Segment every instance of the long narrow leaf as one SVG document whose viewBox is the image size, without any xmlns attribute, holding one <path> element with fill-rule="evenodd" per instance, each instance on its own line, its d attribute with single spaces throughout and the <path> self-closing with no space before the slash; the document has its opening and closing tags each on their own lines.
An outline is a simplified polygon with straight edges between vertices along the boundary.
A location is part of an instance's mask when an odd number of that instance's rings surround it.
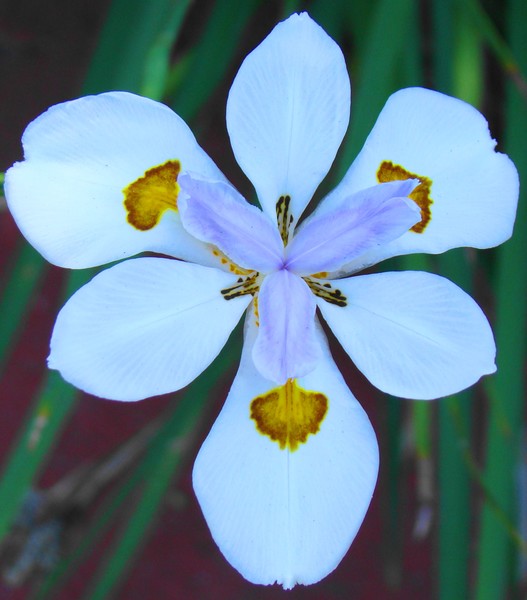
<svg viewBox="0 0 527 600">
<path fill-rule="evenodd" d="M 497 287 L 497 314 L 496 338 L 499 351 L 497 373 L 488 389 L 491 399 L 487 437 L 485 480 L 500 508 L 511 521 L 516 521 L 515 473 L 520 455 L 520 445 L 523 419 L 525 412 L 524 362 L 527 350 L 525 332 L 527 321 L 524 301 L 527 296 L 527 271 L 521 267 L 527 254 L 527 198 L 524 190 L 521 195 L 514 236 L 499 252 Z M 513 574 L 513 563 L 509 560 L 513 554 L 510 537 L 492 505 L 486 503 L 483 510 L 478 552 L 478 566 L 476 600 L 498 600 L 504 598 Z M 522 180 L 527 180 L 527 155 L 525 151 L 525 140 L 527 136 L 527 113 L 523 99 L 513 86 L 509 86 L 507 106 L 506 139 L 506 149 L 515 162 Z M 527 68 L 527 38 L 524 33 L 527 20 L 527 3 L 523 0 L 511 0 L 508 24 L 511 47 L 516 56 L 521 57 L 523 70 Z"/>
<path fill-rule="evenodd" d="M 259 4 L 261 0 L 232 0 L 228 2 L 220 2 L 214 3 L 213 11 L 208 20 L 205 30 L 192 58 L 191 63 L 188 68 L 189 76 L 171 101 L 171 105 L 177 113 L 187 120 L 192 120 L 197 114 L 199 110 L 225 75 L 235 51 L 239 48 L 239 42 L 243 29 Z"/>
<path fill-rule="evenodd" d="M 84 94 L 97 93 L 114 89 L 138 92 L 142 85 L 146 66 L 152 48 L 158 40 L 158 36 L 164 29 L 174 4 L 173 0 L 154 0 L 146 2 L 142 0 L 113 0 L 111 5 L 89 70 L 86 77 L 83 89 Z"/>
<path fill-rule="evenodd" d="M 7 274 L 0 301 L 0 371 L 11 347 L 16 342 L 16 336 L 21 329 L 32 299 L 42 279 L 46 265 L 44 260 L 28 243 L 22 242 L 14 258 L 12 267 Z"/>
<path fill-rule="evenodd" d="M 472 392 L 468 391 L 440 401 L 438 408 L 438 497 L 437 574 L 438 596 L 441 600 L 461 600 L 468 597 L 469 589 L 470 516 L 470 476 L 462 453 L 467 451 L 466 444 L 470 437 L 471 403 Z M 437 88 L 446 93 L 451 93 L 468 101 L 477 102 L 479 89 L 480 65 L 466 62 L 475 56 L 472 50 L 475 46 L 466 18 L 461 20 L 455 1 L 435 0 L 432 6 L 434 51 L 434 81 Z M 438 257 L 438 265 L 441 273 L 462 287 L 465 291 L 470 292 L 472 287 L 472 274 L 463 250 L 455 250 Z M 458 423 L 453 422 L 453 413 L 458 417 Z M 460 428 L 464 435 L 460 437 Z"/>
<path fill-rule="evenodd" d="M 100 570 L 95 583 L 86 596 L 86 600 L 103 600 L 110 597 L 122 580 L 133 559 L 137 556 L 144 538 L 161 508 L 167 489 L 180 472 L 185 459 L 190 440 L 194 438 L 206 405 L 214 390 L 231 369 L 234 344 L 231 342 L 221 355 L 185 392 L 179 401 L 164 434 L 161 448 L 153 448 L 155 460 L 147 477 L 142 495 L 114 547 L 110 551 Z"/>
<path fill-rule="evenodd" d="M 461 0 L 464 8 L 470 15 L 480 35 L 488 45 L 500 63 L 505 72 L 507 73 L 516 87 L 519 93 L 523 96 L 524 102 L 527 102 L 527 81 L 525 64 L 521 59 L 522 55 L 520 51 L 508 45 L 506 41 L 500 33 L 498 28 L 483 7 L 480 0 Z"/>
<path fill-rule="evenodd" d="M 163 27 L 148 52 L 145 61 L 145 67 L 143 79 L 141 86 L 141 94 L 151 98 L 161 100 L 166 92 L 168 78 L 170 71 L 170 59 L 173 46 L 183 24 L 184 19 L 191 5 L 191 0 L 182 0 L 172 4 Z"/>
<path fill-rule="evenodd" d="M 395 79 L 403 49 L 407 40 L 413 5 L 413 0 L 380 0 L 376 7 L 366 45 L 360 57 L 360 71 L 354 80 L 353 108 L 351 129 L 342 149 L 338 171 L 341 178 L 364 142 L 387 98 L 396 88 Z"/>
<path fill-rule="evenodd" d="M 0 513 L 0 540 L 4 537 L 13 519 L 16 515 L 22 499 L 52 447 L 74 405 L 77 393 L 75 389 L 64 382 L 58 373 L 53 371 L 47 373 L 43 387 L 12 451 L 0 482 L 0 505 L 2 509 Z M 90 274 L 86 272 L 75 272 L 70 278 L 67 289 L 70 294 L 88 280 Z"/>
</svg>

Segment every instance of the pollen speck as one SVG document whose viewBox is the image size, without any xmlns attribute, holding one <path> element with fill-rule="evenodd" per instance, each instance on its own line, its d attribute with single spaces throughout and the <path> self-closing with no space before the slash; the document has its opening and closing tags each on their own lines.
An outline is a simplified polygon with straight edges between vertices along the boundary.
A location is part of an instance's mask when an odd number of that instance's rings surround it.
<svg viewBox="0 0 527 600">
<path fill-rule="evenodd" d="M 430 195 L 431 193 L 432 180 L 427 177 L 413 173 L 390 161 L 383 161 L 380 166 L 377 172 L 377 180 L 381 183 L 400 180 L 411 179 L 417 179 L 421 182 L 409 196 L 419 207 L 421 212 L 421 221 L 413 226 L 410 230 L 416 233 L 423 233 L 427 226 L 431 220 L 431 205 L 433 201 Z"/>
<path fill-rule="evenodd" d="M 148 231 L 157 225 L 166 209 L 177 211 L 177 199 L 179 192 L 179 187 L 177 179 L 181 166 L 179 160 L 169 160 L 165 163 L 147 170 L 144 175 L 126 187 L 123 191 L 125 197 L 124 204 L 127 214 L 127 222 L 139 231 Z"/>
<path fill-rule="evenodd" d="M 296 380 L 289 379 L 283 386 L 275 388 L 264 394 L 253 399 L 250 406 L 250 416 L 255 422 L 258 432 L 276 442 L 282 450 L 287 449 L 291 451 L 296 451 L 301 443 L 306 443 L 309 435 L 314 435 L 319 431 L 320 426 L 328 411 L 328 398 L 320 392 L 306 390 L 297 385 Z"/>
</svg>

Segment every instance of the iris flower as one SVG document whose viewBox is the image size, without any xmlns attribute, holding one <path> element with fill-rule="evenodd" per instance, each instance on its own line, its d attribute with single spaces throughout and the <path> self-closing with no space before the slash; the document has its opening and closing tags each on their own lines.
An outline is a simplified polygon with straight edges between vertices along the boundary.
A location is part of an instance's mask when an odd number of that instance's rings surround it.
<svg viewBox="0 0 527 600">
<path fill-rule="evenodd" d="M 421 272 L 356 273 L 389 257 L 419 252 L 438 253 L 460 246 L 483 248 L 498 245 L 511 235 L 518 193 L 517 172 L 509 159 L 496 151 L 485 120 L 473 106 L 421 87 L 399 91 L 389 98 L 364 146 L 341 182 L 308 217 L 300 219 L 333 161 L 349 123 L 350 85 L 343 56 L 335 42 L 304 12 L 281 23 L 245 59 L 231 87 L 227 104 L 227 128 L 237 161 L 254 186 L 261 209 L 246 202 L 197 143 L 187 125 L 165 105 L 129 93 L 113 92 L 55 105 L 29 125 L 23 136 L 25 159 L 7 172 L 6 193 L 9 207 L 23 234 L 51 263 L 68 268 L 93 267 L 152 251 L 156 256 L 133 258 L 111 266 L 74 294 L 57 316 L 48 364 L 81 390 L 109 399 L 132 401 L 181 389 L 198 376 L 219 353 L 242 315 L 246 314 L 241 363 L 224 406 L 195 460 L 193 486 L 212 534 L 227 560 L 250 582 L 290 586 L 315 583 L 333 570 L 346 553 L 367 511 L 378 473 L 378 447 L 372 426 L 333 361 L 321 322 L 322 318 L 359 369 L 380 390 L 403 398 L 430 399 L 458 392 L 495 370 L 495 346 L 489 323 L 475 301 L 443 277 Z"/>
</svg>

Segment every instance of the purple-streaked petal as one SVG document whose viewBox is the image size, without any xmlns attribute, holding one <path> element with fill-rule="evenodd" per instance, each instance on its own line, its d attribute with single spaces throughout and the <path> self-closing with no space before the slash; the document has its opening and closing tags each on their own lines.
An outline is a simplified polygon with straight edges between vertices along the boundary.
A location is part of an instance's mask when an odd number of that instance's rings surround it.
<svg viewBox="0 0 527 600">
<path fill-rule="evenodd" d="M 314 297 L 306 283 L 299 277 L 285 270 L 281 270 L 267 276 L 262 284 L 258 297 L 259 331 L 253 350 L 253 359 L 258 370 L 266 378 L 281 385 L 288 379 L 304 376 L 315 368 L 320 355 L 320 347 L 315 335 L 315 325 L 314 318 L 316 306 Z"/>
<path fill-rule="evenodd" d="M 282 264 L 283 244 L 277 229 L 270 219 L 259 209 L 247 203 L 233 187 L 223 182 L 202 180 L 184 173 L 179 179 L 181 190 L 179 209 L 183 225 L 188 232 L 198 239 L 215 245 L 233 261 L 241 267 L 266 272 L 279 268 Z"/>
<path fill-rule="evenodd" d="M 332 271 L 374 247 L 390 242 L 403 234 L 421 219 L 418 206 L 406 196 L 412 192 L 417 183 L 412 180 L 407 180 L 378 185 L 355 194 L 330 210 L 322 209 L 304 224 L 287 248 L 286 267 L 296 273 L 304 275 L 325 271 Z"/>
</svg>

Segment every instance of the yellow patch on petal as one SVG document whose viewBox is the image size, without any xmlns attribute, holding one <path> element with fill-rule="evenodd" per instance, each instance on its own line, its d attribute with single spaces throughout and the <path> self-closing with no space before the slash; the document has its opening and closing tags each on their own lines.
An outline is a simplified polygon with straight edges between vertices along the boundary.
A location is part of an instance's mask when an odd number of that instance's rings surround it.
<svg viewBox="0 0 527 600">
<path fill-rule="evenodd" d="M 413 173 L 390 161 L 383 161 L 380 166 L 377 172 L 377 180 L 382 183 L 399 180 L 416 179 L 421 182 L 409 196 L 419 207 L 421 212 L 421 221 L 413 226 L 410 230 L 416 233 L 423 233 L 432 218 L 430 205 L 434 202 L 430 196 L 431 192 L 432 180 L 427 177 Z"/>
<path fill-rule="evenodd" d="M 179 186 L 177 180 L 181 167 L 179 160 L 169 160 L 163 164 L 148 169 L 144 175 L 126 187 L 123 191 L 125 197 L 124 204 L 127 214 L 127 222 L 139 231 L 148 231 L 157 225 L 166 209 L 177 211 L 177 199 L 179 192 Z"/>
<path fill-rule="evenodd" d="M 306 443 L 309 434 L 315 435 L 318 431 L 328 409 L 328 398 L 320 392 L 306 390 L 297 385 L 296 380 L 289 379 L 284 385 L 273 389 L 266 393 L 253 399 L 250 406 L 250 416 L 255 421 L 257 430 L 279 444 L 280 449 L 288 449 L 294 452 L 301 443 Z"/>
</svg>

